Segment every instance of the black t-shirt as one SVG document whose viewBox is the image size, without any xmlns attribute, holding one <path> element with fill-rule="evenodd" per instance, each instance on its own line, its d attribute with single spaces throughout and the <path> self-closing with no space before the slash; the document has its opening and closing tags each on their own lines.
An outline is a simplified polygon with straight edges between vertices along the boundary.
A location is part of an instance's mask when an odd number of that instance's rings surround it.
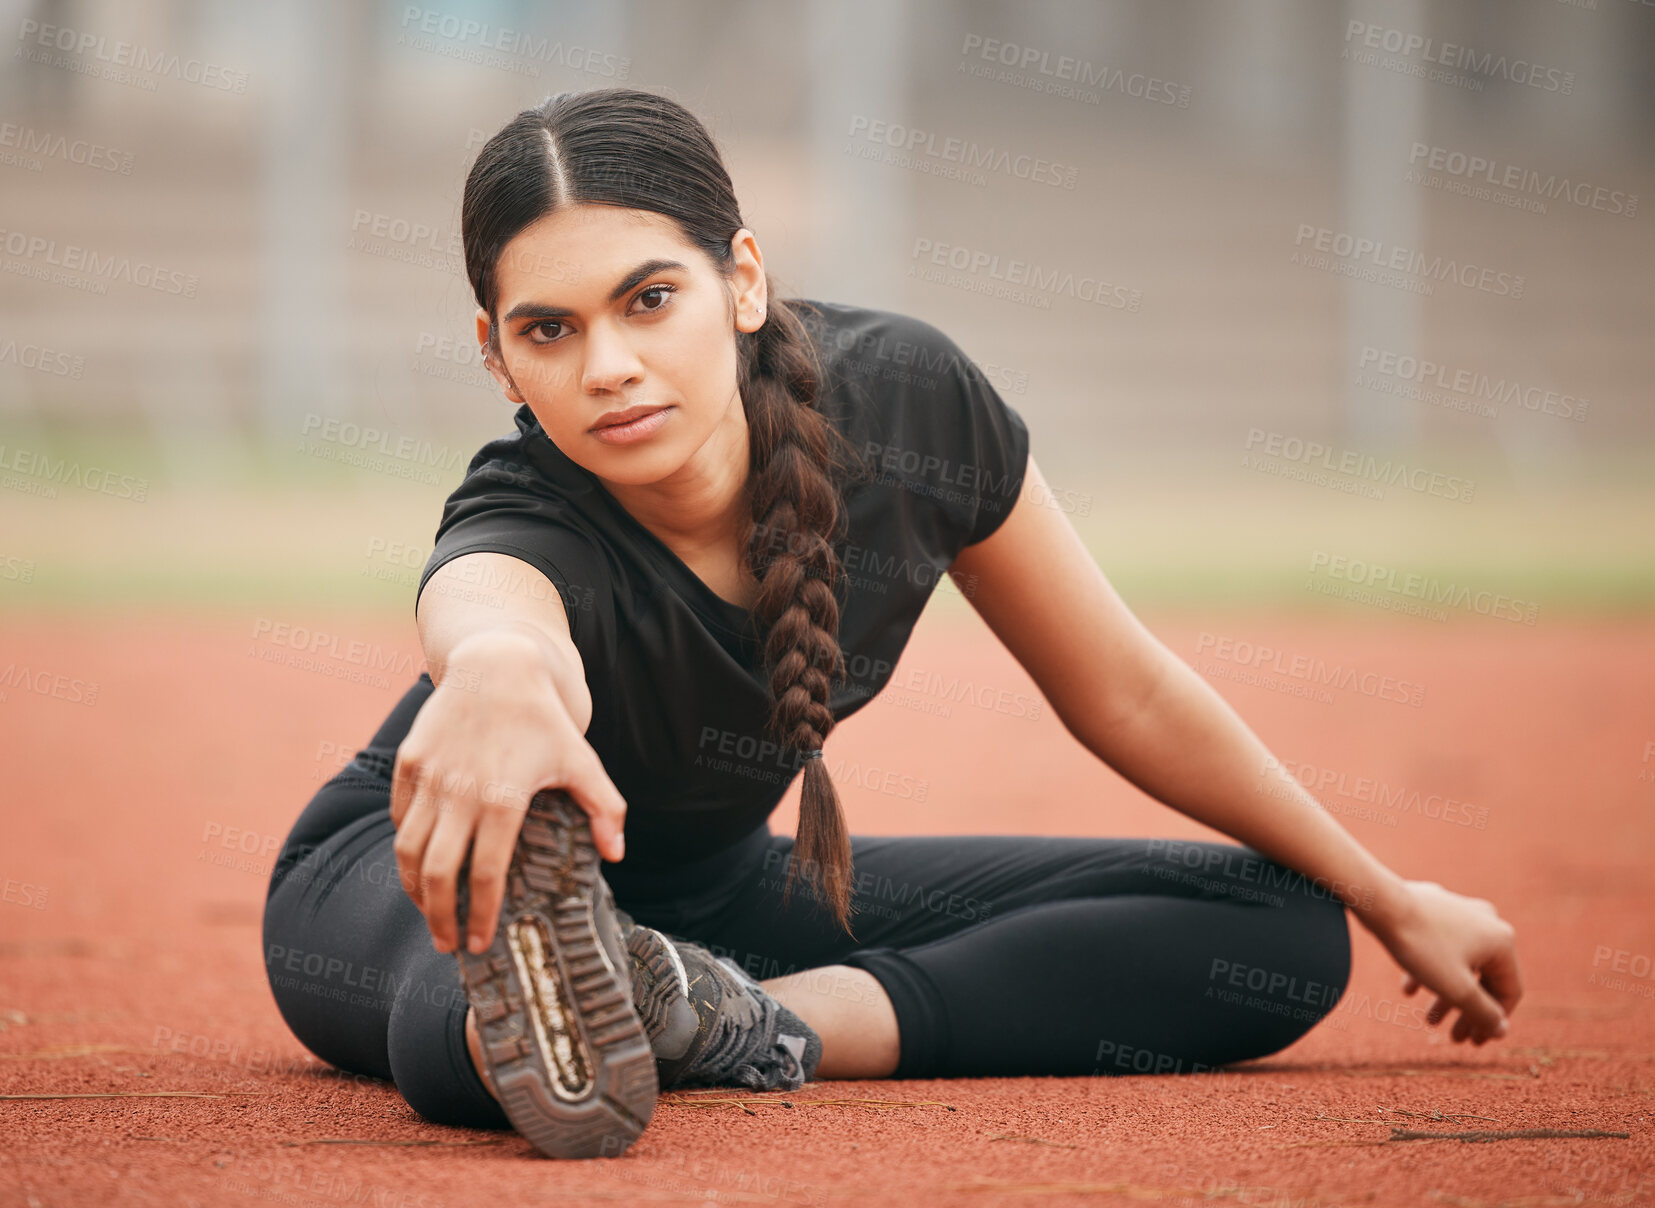
<svg viewBox="0 0 1655 1208">
<path fill-rule="evenodd" d="M 594 713 L 585 736 L 628 804 L 626 860 L 604 871 L 625 878 L 716 854 L 762 828 L 803 764 L 799 756 L 770 739 L 762 648 L 750 613 L 714 593 L 670 548 L 620 506 L 594 476 L 562 454 L 525 404 L 515 414 L 517 433 L 487 442 L 470 462 L 465 479 L 447 500 L 419 588 L 442 564 L 464 553 L 495 550 L 540 569 L 561 594 L 591 693 Z M 818 408 L 853 443 L 865 469 L 840 487 L 849 512 L 848 534 L 834 547 L 842 565 L 839 639 L 849 676 L 832 688 L 828 706 L 839 721 L 856 712 L 886 684 L 937 581 L 962 548 L 990 536 L 1008 514 L 1024 482 L 1029 446 L 1027 425 L 948 336 L 927 322 L 888 311 L 807 300 L 806 323 L 825 370 Z M 485 596 L 507 585 L 477 580 L 463 588 Z M 532 579 L 520 574 L 510 584 L 521 591 Z"/>
</svg>

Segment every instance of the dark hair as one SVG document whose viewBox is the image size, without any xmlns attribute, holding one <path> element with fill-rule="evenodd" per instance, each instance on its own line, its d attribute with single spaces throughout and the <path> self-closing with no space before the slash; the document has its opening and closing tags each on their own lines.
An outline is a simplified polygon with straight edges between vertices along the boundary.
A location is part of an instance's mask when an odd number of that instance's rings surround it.
<svg viewBox="0 0 1655 1208">
<path fill-rule="evenodd" d="M 767 732 L 799 757 L 820 747 L 836 723 L 828 705 L 831 679 L 847 673 L 838 640 L 840 564 L 834 546 L 848 526 L 840 473 L 859 464 L 848 441 L 817 409 L 823 373 L 806 325 L 821 322 L 818 309 L 799 299 L 777 298 L 766 274 L 771 303 L 764 324 L 753 333 L 736 332 L 739 388 L 749 426 L 751 519 L 743 534 L 746 564 L 762 587 L 753 612 L 762 629 L 771 700 Z M 462 206 L 462 229 L 467 272 L 479 305 L 491 318 L 487 355 L 503 366 L 496 321 L 498 260 L 507 243 L 547 213 L 580 204 L 605 204 L 658 213 L 674 220 L 688 242 L 699 247 L 727 281 L 734 271 L 732 238 L 745 226 L 718 150 L 701 122 L 678 102 L 650 92 L 624 87 L 553 94 L 537 107 L 522 111 L 483 146 L 467 177 Z M 851 848 L 840 800 L 822 758 L 804 758 L 800 819 L 783 902 L 801 871 L 825 898 L 839 924 L 850 932 Z"/>
</svg>

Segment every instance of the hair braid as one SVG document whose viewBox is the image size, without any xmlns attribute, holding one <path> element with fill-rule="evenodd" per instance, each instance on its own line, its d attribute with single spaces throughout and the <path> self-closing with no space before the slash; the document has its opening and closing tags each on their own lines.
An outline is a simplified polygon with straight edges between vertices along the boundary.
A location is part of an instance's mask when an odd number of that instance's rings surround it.
<svg viewBox="0 0 1655 1208">
<path fill-rule="evenodd" d="M 773 703 L 768 727 L 774 738 L 801 754 L 820 748 L 836 723 L 828 703 L 833 681 L 847 674 L 838 636 L 840 608 L 835 594 L 841 568 L 834 546 L 849 525 L 836 482 L 843 437 L 816 407 L 822 377 L 796 300 L 777 298 L 763 326 L 743 339 L 739 370 L 749 429 L 752 529 L 746 545 L 748 567 L 762 585 L 753 613 L 765 630 L 765 657 Z M 821 759 L 805 757 L 798 834 L 784 889 L 784 904 L 801 872 L 817 889 L 842 927 L 849 933 L 851 853 L 848 831 L 834 782 Z"/>
</svg>

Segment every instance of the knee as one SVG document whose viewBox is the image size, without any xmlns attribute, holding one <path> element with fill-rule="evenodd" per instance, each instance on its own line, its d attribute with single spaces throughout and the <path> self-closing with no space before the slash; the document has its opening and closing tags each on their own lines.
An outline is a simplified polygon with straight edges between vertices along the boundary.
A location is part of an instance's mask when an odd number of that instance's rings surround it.
<svg viewBox="0 0 1655 1208">
<path fill-rule="evenodd" d="M 490 1129 L 511 1128 L 509 1118 L 487 1089 L 472 1062 L 464 1031 L 468 1002 L 453 959 L 418 960 L 405 984 L 400 987 L 388 1019 L 386 1045 L 391 1078 L 406 1102 L 426 1121 L 445 1126 Z"/>
<path fill-rule="evenodd" d="M 1291 1036 L 1281 1047 L 1303 1036 L 1334 1011 L 1345 992 L 1351 969 L 1351 947 L 1345 906 L 1335 897 L 1295 893 L 1288 898 L 1287 915 L 1283 921 L 1292 955 L 1292 974 L 1295 981 Z"/>
<path fill-rule="evenodd" d="M 1351 971 L 1352 958 L 1347 909 L 1339 899 L 1330 894 L 1323 896 L 1308 896 L 1300 907 L 1304 917 L 1302 925 L 1304 958 L 1319 982 L 1329 989 L 1318 1018 L 1332 1011 L 1343 994 Z"/>
</svg>

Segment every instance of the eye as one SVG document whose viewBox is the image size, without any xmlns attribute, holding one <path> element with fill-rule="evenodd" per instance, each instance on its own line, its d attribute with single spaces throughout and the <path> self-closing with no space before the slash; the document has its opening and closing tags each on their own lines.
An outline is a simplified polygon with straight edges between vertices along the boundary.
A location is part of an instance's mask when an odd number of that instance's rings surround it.
<svg viewBox="0 0 1655 1208">
<path fill-rule="evenodd" d="M 646 313 L 663 310 L 669 303 L 667 296 L 677 291 L 675 286 L 664 284 L 657 284 L 645 288 L 636 296 L 640 300 L 649 295 L 661 295 L 661 299 L 658 305 L 645 307 Z"/>
<path fill-rule="evenodd" d="M 668 284 L 656 284 L 645 288 L 634 296 L 635 303 L 650 295 L 659 295 L 659 300 L 656 305 L 643 307 L 644 313 L 656 313 L 668 307 L 670 295 L 676 293 L 678 287 Z M 562 320 L 545 320 L 528 325 L 521 334 L 535 344 L 544 346 L 562 339 L 561 335 L 553 335 L 547 338 L 538 338 L 533 334 L 544 329 L 563 327 Z"/>
</svg>

